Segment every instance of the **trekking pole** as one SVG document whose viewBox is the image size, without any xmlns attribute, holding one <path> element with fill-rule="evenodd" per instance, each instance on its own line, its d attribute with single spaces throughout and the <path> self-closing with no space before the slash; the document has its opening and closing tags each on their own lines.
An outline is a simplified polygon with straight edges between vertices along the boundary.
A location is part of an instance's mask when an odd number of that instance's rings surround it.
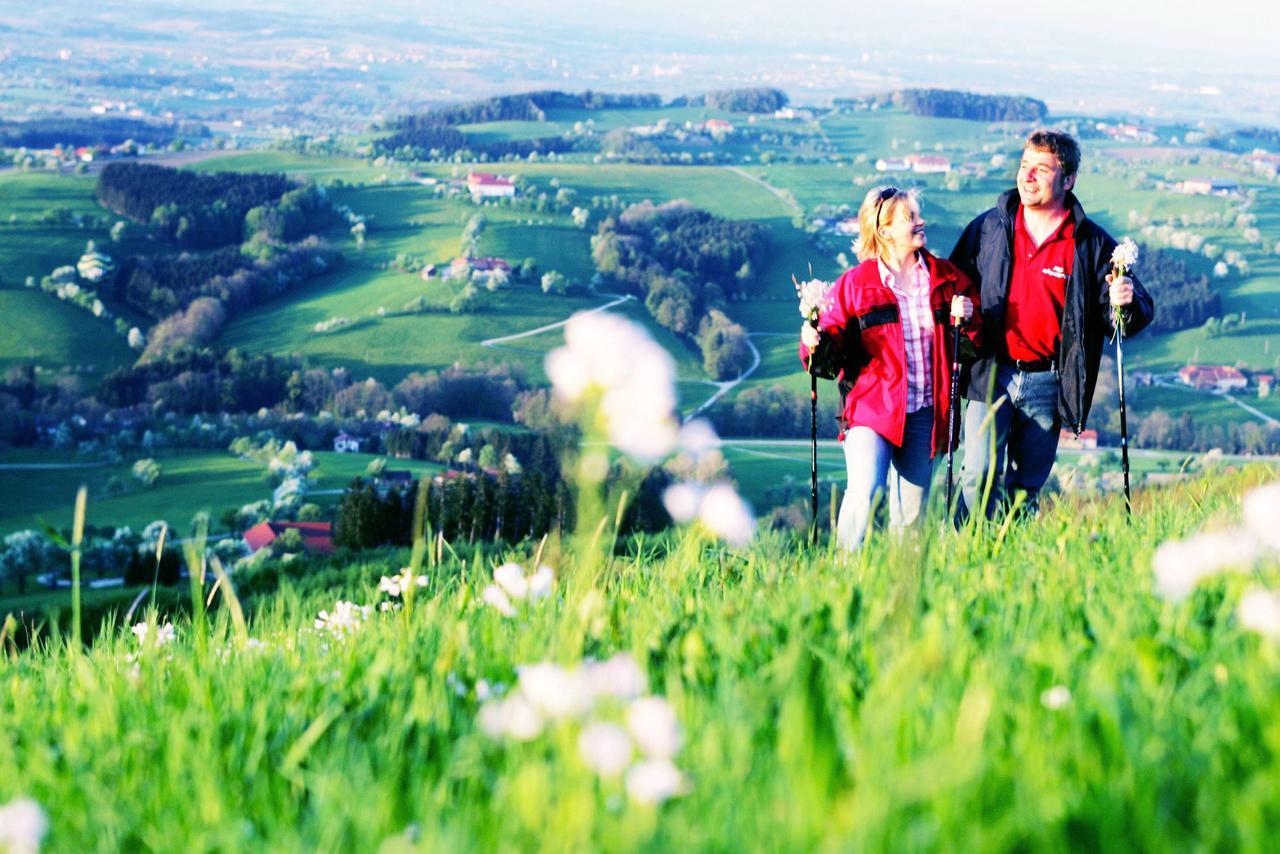
<svg viewBox="0 0 1280 854">
<path fill-rule="evenodd" d="M 811 508 L 812 520 L 810 541 L 812 546 L 817 543 L 818 527 L 818 480 L 817 457 L 817 374 L 813 367 L 812 358 L 810 362 L 811 396 Z"/>
<path fill-rule="evenodd" d="M 955 447 L 960 428 L 958 411 L 959 405 L 960 344 L 961 336 L 961 318 L 952 315 L 951 319 L 953 328 L 952 353 L 950 377 L 948 424 L 948 447 L 946 481 L 946 501 L 948 514 L 954 513 L 953 496 L 953 472 Z"/>
<path fill-rule="evenodd" d="M 1123 360 L 1123 345 L 1124 331 L 1122 325 L 1116 336 L 1116 358 L 1118 381 L 1122 466 L 1126 513 L 1131 516 L 1130 469 L 1127 433 L 1127 414 L 1125 394 L 1125 382 Z"/>
</svg>

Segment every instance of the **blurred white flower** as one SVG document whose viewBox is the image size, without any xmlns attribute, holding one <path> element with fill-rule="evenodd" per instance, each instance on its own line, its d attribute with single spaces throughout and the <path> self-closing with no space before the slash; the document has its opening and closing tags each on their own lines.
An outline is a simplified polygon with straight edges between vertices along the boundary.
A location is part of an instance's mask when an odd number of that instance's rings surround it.
<svg viewBox="0 0 1280 854">
<path fill-rule="evenodd" d="M 650 758 L 670 758 L 679 750 L 681 739 L 681 730 L 674 711 L 663 697 L 643 697 L 633 702 L 627 711 L 627 727 L 643 753 Z"/>
<path fill-rule="evenodd" d="M 663 494 L 663 504 L 668 513 L 677 524 L 689 524 L 697 518 L 698 511 L 702 503 L 703 489 L 695 483 L 681 482 L 667 487 Z"/>
<path fill-rule="evenodd" d="M 632 656 L 626 653 L 618 653 L 603 662 L 589 662 L 584 665 L 585 676 L 590 689 L 596 697 L 609 697 L 628 700 L 644 695 L 648 690 L 648 679 L 646 673 Z"/>
<path fill-rule="evenodd" d="M 167 623 L 157 627 L 155 639 L 155 646 L 164 646 L 174 641 L 176 637 L 175 629 L 172 624 Z M 141 622 L 134 625 L 131 630 L 140 645 L 145 646 L 148 642 L 149 627 L 147 623 Z"/>
<path fill-rule="evenodd" d="M 518 667 L 518 690 L 538 712 L 553 720 L 580 715 L 590 710 L 594 699 L 581 670 L 569 670 L 552 663 L 546 662 Z"/>
<path fill-rule="evenodd" d="M 1280 481 L 1250 491 L 1243 499 L 1242 506 L 1245 524 L 1253 535 L 1272 548 L 1280 550 Z"/>
<path fill-rule="evenodd" d="M 396 576 L 382 576 L 379 583 L 378 590 L 384 592 L 393 597 L 398 597 L 412 586 L 421 587 L 426 587 L 429 581 L 426 575 L 421 573 L 413 574 L 412 567 L 404 567 Z"/>
<path fill-rule="evenodd" d="M 1168 541 L 1158 547 L 1153 557 L 1156 593 L 1167 601 L 1176 602 L 1186 598 L 1201 580 L 1227 569 L 1249 564 L 1255 560 L 1260 550 L 1256 540 L 1240 531 L 1202 533 L 1185 540 Z"/>
<path fill-rule="evenodd" d="M 652 462 L 668 454 L 676 442 L 677 430 L 673 413 L 675 404 L 675 364 L 669 353 L 654 341 L 644 328 L 621 317 L 603 312 L 574 314 L 565 326 L 565 345 L 550 352 L 545 359 L 545 368 L 557 397 L 569 403 L 579 402 L 593 387 L 601 392 L 600 405 L 610 443 L 639 460 Z"/>
<path fill-rule="evenodd" d="M 730 485 L 721 483 L 714 486 L 704 496 L 700 506 L 698 515 L 701 522 L 715 534 L 733 546 L 744 546 L 751 540 L 755 530 L 755 519 L 749 507 Z"/>
<path fill-rule="evenodd" d="M 720 439 L 713 426 L 705 419 L 698 418 L 686 423 L 680 429 L 678 439 L 680 449 L 693 455 L 699 456 L 720 447 Z"/>
<path fill-rule="evenodd" d="M 1071 692 L 1066 686 L 1060 685 L 1056 685 L 1040 693 L 1040 703 L 1046 708 L 1052 710 L 1058 710 L 1064 707 L 1070 703 L 1072 698 Z"/>
<path fill-rule="evenodd" d="M 1237 617 L 1242 627 L 1274 640 L 1280 641 L 1280 593 L 1254 587 L 1247 591 L 1242 597 L 1237 610 Z"/>
<path fill-rule="evenodd" d="M 552 592 L 555 578 L 554 571 L 548 566 L 542 564 L 534 574 L 528 577 L 528 598 L 532 601 L 536 601 L 546 597 Z"/>
<path fill-rule="evenodd" d="M 388 594 L 393 597 L 398 597 L 401 593 L 401 589 L 399 576 L 392 577 L 382 576 L 379 583 L 378 588 L 379 592 L 383 592 Z"/>
<path fill-rule="evenodd" d="M 527 596 L 529 589 L 529 582 L 525 577 L 523 568 L 516 563 L 508 562 L 495 569 L 493 575 L 495 582 L 510 596 L 519 599 L 523 599 Z"/>
<path fill-rule="evenodd" d="M 656 805 L 685 791 L 685 781 L 679 769 L 668 759 L 650 759 L 636 763 L 627 773 L 625 782 L 628 793 L 632 799 L 640 803 Z"/>
<path fill-rule="evenodd" d="M 338 600 L 332 612 L 322 610 L 315 621 L 315 629 L 326 631 L 338 638 L 347 636 L 358 630 L 371 609 L 367 606 L 359 606 L 350 601 Z"/>
<path fill-rule="evenodd" d="M 592 722 L 585 727 L 580 734 L 578 744 L 583 761 L 599 775 L 605 777 L 612 777 L 622 772 L 630 761 L 633 752 L 631 741 L 625 730 L 614 724 L 599 722 Z"/>
<path fill-rule="evenodd" d="M 482 600 L 507 617 L 514 617 L 516 612 L 510 600 L 504 591 L 496 585 L 490 584 L 485 587 L 482 593 Z"/>
<path fill-rule="evenodd" d="M 508 737 L 517 741 L 527 741 L 536 737 L 541 733 L 543 726 L 542 718 L 526 698 L 516 692 L 507 698 L 487 701 L 479 710 L 478 724 L 482 730 L 492 738 Z"/>
<path fill-rule="evenodd" d="M 0 850 L 13 854 L 35 854 L 39 851 L 42 841 L 48 830 L 48 819 L 41 807 L 36 801 L 28 798 L 20 798 L 12 801 L 0 808 Z"/>
</svg>

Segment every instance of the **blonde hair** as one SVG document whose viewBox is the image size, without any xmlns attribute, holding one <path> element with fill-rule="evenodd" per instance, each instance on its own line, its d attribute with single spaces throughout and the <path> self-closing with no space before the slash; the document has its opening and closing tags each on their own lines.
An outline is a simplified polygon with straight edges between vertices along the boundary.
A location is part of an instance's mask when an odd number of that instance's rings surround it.
<svg viewBox="0 0 1280 854">
<path fill-rule="evenodd" d="M 893 222 L 899 208 L 909 205 L 919 206 L 919 195 L 917 191 L 901 189 L 889 186 L 875 187 L 867 193 L 859 209 L 858 219 L 859 225 L 859 237 L 853 247 L 860 262 L 873 258 L 884 259 L 890 255 L 888 243 L 878 234 L 878 228 Z"/>
</svg>

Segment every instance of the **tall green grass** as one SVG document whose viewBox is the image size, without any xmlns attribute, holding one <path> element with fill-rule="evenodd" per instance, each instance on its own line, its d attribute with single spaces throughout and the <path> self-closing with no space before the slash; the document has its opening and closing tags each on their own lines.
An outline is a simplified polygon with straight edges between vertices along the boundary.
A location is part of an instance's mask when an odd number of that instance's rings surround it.
<svg viewBox="0 0 1280 854">
<path fill-rule="evenodd" d="M 1237 627 L 1233 614 L 1244 579 L 1233 576 L 1204 585 L 1185 603 L 1169 605 L 1152 595 L 1151 552 L 1166 538 L 1235 521 L 1241 492 L 1272 475 L 1259 469 L 1141 492 L 1129 523 L 1118 501 L 1062 502 L 1033 522 L 900 541 L 880 535 L 852 558 L 770 533 L 741 553 L 723 549 L 693 533 L 638 541 L 603 560 L 590 560 L 554 540 L 537 549 L 558 574 L 554 595 L 507 620 L 479 599 L 497 561 L 511 556 L 531 566 L 534 549 L 457 557 L 440 542 L 418 553 L 429 579 L 410 610 L 373 614 L 345 640 L 315 631 L 312 621 L 339 598 L 377 606 L 376 576 L 396 566 L 355 566 L 325 591 L 285 579 L 279 591 L 246 599 L 248 641 L 218 594 L 209 613 L 175 617 L 177 640 L 169 646 L 140 646 L 126 626 L 108 626 L 82 655 L 54 636 L 0 664 L 0 803 L 22 794 L 36 798 L 50 815 L 49 850 L 442 850 L 446 849 L 771 850 L 831 849 L 1072 850 L 1080 848 L 1266 850 L 1280 824 L 1280 648 Z M 596 779 L 576 751 L 578 723 L 561 723 L 523 745 L 494 741 L 477 729 L 477 681 L 513 684 L 519 663 L 603 659 L 619 651 L 632 654 L 680 717 L 686 741 L 676 760 L 691 784 L 687 794 L 656 808 L 629 802 L 619 782 Z M 1274 587 L 1280 568 L 1274 561 L 1260 571 Z"/>
</svg>

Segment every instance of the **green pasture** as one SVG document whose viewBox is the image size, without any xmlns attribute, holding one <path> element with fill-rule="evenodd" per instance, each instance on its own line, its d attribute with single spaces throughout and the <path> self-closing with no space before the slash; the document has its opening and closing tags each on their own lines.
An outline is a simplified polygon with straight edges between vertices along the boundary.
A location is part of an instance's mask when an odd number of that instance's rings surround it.
<svg viewBox="0 0 1280 854">
<path fill-rule="evenodd" d="M 227 171 L 236 172 L 282 172 L 294 177 L 325 184 L 340 180 L 346 183 L 367 184 L 404 181 L 410 178 L 410 171 L 404 165 L 378 166 L 369 160 L 272 150 L 230 153 L 224 157 L 212 157 L 184 167 L 192 171 L 203 172 Z"/>
<path fill-rule="evenodd" d="M 1118 498 L 1063 499 L 1034 520 L 943 534 L 932 524 L 905 540 L 878 534 L 854 557 L 766 531 L 745 547 L 729 548 L 698 528 L 602 548 L 589 518 L 581 540 L 455 552 L 443 546 L 416 565 L 428 581 L 397 611 L 377 583 L 410 560 L 406 550 L 363 555 L 352 563 L 301 559 L 238 571 L 216 594 L 197 583 L 190 612 L 165 598 L 141 619 L 173 626 L 174 640 L 162 647 L 140 645 L 130 627 L 93 621 L 88 648 L 54 637 L 0 658 L 0 799 L 31 798 L 48 817 L 47 850 L 524 850 L 689 851 L 724 850 L 1268 850 L 1280 823 L 1277 644 L 1241 605 L 1253 588 L 1280 588 L 1280 563 L 1268 555 L 1246 572 L 1210 574 L 1182 599 L 1158 596 L 1152 554 L 1164 542 L 1241 524 L 1240 498 L 1274 475 L 1255 469 L 1139 492 L 1130 518 Z M 551 595 L 501 614 L 483 599 L 496 566 L 506 560 L 554 567 Z M 616 725 L 619 767 L 593 769 L 592 725 Z M 560 671 L 616 657 L 632 678 L 610 682 Z M 337 600 L 368 607 L 368 613 L 330 630 Z M 665 770 L 663 792 L 642 786 L 644 770 Z M 661 727 L 646 726 L 645 710 L 661 711 Z M 245 618 L 225 605 L 235 587 Z"/>
<path fill-rule="evenodd" d="M 143 487 L 130 473 L 135 456 L 116 466 L 76 460 L 72 455 L 53 451 L 16 453 L 7 451 L 0 455 L 0 534 L 31 528 L 39 530 L 44 522 L 60 529 L 70 527 L 76 490 L 83 483 L 89 490 L 87 523 L 98 526 L 128 526 L 137 531 L 156 519 L 163 519 L 182 532 L 197 512 L 208 511 L 215 522 L 223 510 L 270 498 L 273 487 L 267 482 L 265 465 L 235 457 L 229 452 L 185 451 L 152 455 L 161 468 L 161 476 L 151 488 Z M 354 477 L 362 475 L 374 455 L 314 452 L 317 462 L 313 477 L 313 489 L 323 493 L 344 489 Z M 411 460 L 388 460 L 388 468 L 435 472 L 439 465 Z M 113 476 L 126 486 L 123 494 L 107 497 L 104 488 Z M 337 503 L 337 494 L 319 494 L 307 499 L 326 507 Z M 5 468 L 15 464 L 67 465 L 71 467 L 38 470 Z"/>
</svg>

